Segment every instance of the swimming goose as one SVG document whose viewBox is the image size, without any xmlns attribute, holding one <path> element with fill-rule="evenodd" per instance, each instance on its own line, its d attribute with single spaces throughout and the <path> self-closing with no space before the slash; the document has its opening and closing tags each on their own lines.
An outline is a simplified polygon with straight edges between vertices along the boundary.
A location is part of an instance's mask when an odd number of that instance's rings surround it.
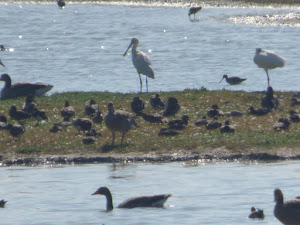
<svg viewBox="0 0 300 225">
<path fill-rule="evenodd" d="M 120 132 L 122 133 L 121 144 L 122 146 L 124 136 L 126 132 L 137 127 L 137 125 L 132 116 L 128 113 L 124 111 L 120 110 L 114 111 L 114 106 L 112 102 L 108 102 L 108 112 L 104 119 L 106 125 L 109 130 L 111 131 L 112 135 L 112 145 L 114 145 L 115 137 L 115 132 Z"/>
<path fill-rule="evenodd" d="M 157 93 L 153 96 L 151 96 L 149 101 L 151 105 L 155 110 L 159 109 L 160 110 L 164 110 L 166 106 L 165 101 L 164 99 L 160 97 L 159 93 Z"/>
<path fill-rule="evenodd" d="M 52 89 L 53 87 L 54 86 L 48 84 L 42 83 L 22 82 L 11 84 L 11 79 L 9 75 L 7 74 L 2 74 L 0 78 L 0 81 L 4 81 L 5 83 L 4 87 L 2 88 L 1 93 L 0 99 L 15 98 L 28 95 L 41 96 Z"/>
<path fill-rule="evenodd" d="M 241 83 L 246 80 L 246 78 L 242 78 L 234 76 L 233 77 L 229 77 L 225 74 L 219 83 L 224 79 L 227 80 L 225 81 L 231 85 L 236 85 Z"/>
<path fill-rule="evenodd" d="M 165 202 L 171 195 L 172 194 L 161 194 L 163 195 L 143 196 L 131 198 L 127 200 L 120 204 L 117 208 L 126 208 L 130 209 L 138 207 L 163 207 Z M 91 195 L 95 195 L 100 194 L 105 196 L 107 201 L 106 206 L 106 210 L 109 211 L 113 210 L 113 202 L 111 193 L 107 187 L 101 187 Z"/>
<path fill-rule="evenodd" d="M 276 202 L 276 204 L 274 208 L 274 216 L 282 223 L 286 225 L 299 225 L 300 223 L 300 199 L 297 198 L 290 200 L 284 202 L 284 199 L 282 191 L 278 188 L 274 190 L 274 202 Z"/>
</svg>

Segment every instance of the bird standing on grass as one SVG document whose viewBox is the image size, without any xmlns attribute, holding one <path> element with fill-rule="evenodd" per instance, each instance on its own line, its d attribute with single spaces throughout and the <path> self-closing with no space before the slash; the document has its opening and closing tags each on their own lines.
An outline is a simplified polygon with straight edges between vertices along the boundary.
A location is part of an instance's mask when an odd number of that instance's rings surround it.
<svg viewBox="0 0 300 225">
<path fill-rule="evenodd" d="M 111 131 L 112 135 L 112 145 L 114 145 L 115 137 L 115 132 L 120 132 L 122 133 L 121 144 L 122 145 L 125 133 L 131 129 L 133 129 L 137 127 L 137 125 L 132 116 L 128 113 L 124 111 L 119 110 L 115 111 L 114 106 L 112 102 L 108 102 L 108 112 L 104 119 L 106 125 L 109 130 Z"/>
<path fill-rule="evenodd" d="M 227 77 L 229 76 L 225 74 L 219 83 L 221 83 L 221 82 L 224 78 L 228 84 L 229 83 L 231 85 L 236 85 L 241 83 L 246 80 L 246 78 L 242 78 L 234 76 L 232 77 Z"/>
<path fill-rule="evenodd" d="M 274 69 L 278 67 L 284 67 L 285 63 L 285 59 L 271 51 L 265 50 L 260 49 L 262 48 L 256 48 L 256 51 L 253 60 L 256 65 L 260 68 L 262 68 L 266 71 L 268 83 L 268 88 L 270 85 L 269 86 L 270 81 L 268 71 L 270 69 Z"/>
<path fill-rule="evenodd" d="M 163 98 L 161 98 L 159 93 L 157 93 L 153 96 L 151 96 L 149 101 L 151 105 L 155 110 L 160 109 L 160 110 L 164 110 L 166 106 L 165 101 Z"/>
<path fill-rule="evenodd" d="M 171 197 L 171 194 L 160 194 L 162 195 L 144 196 L 143 196 L 131 198 L 125 201 L 118 206 L 118 208 L 126 208 L 130 209 L 138 207 L 163 207 L 164 204 L 166 200 L 170 197 Z M 98 195 L 96 194 L 104 195 L 106 198 L 107 203 L 106 204 L 106 210 L 109 211 L 113 210 L 113 201 L 111 193 L 107 187 L 100 187 L 97 191 L 92 194 L 93 195 Z"/>
<path fill-rule="evenodd" d="M 132 48 L 132 60 L 133 64 L 136 69 L 140 79 L 141 91 L 142 93 L 142 83 L 141 74 L 145 75 L 146 77 L 146 81 L 147 91 L 148 93 L 148 77 L 153 79 L 155 78 L 152 63 L 150 59 L 144 52 L 137 50 L 138 43 L 139 43 L 138 39 L 134 38 L 133 37 L 129 46 L 123 55 L 124 57 L 131 46 Z"/>
<path fill-rule="evenodd" d="M 170 97 L 167 102 L 167 105 L 164 111 L 163 112 L 163 116 L 166 117 L 175 115 L 180 109 L 180 106 L 177 99 L 174 97 Z"/>
</svg>

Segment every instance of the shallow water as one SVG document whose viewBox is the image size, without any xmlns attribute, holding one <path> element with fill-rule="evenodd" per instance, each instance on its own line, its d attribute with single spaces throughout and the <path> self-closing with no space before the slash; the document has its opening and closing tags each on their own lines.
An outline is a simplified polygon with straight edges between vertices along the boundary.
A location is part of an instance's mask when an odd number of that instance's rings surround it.
<svg viewBox="0 0 300 225">
<path fill-rule="evenodd" d="M 139 49 L 147 53 L 151 59 L 154 67 L 156 79 L 149 79 L 149 91 L 161 91 L 182 90 L 188 88 L 199 88 L 204 87 L 211 90 L 226 88 L 232 90 L 261 91 L 266 89 L 267 81 L 265 72 L 253 63 L 254 52 L 257 47 L 273 50 L 286 59 L 286 67 L 270 71 L 271 84 L 275 90 L 299 91 L 299 18 L 299 8 L 227 8 L 217 7 L 203 8 L 196 16 L 196 20 L 188 20 L 188 8 L 180 7 L 135 6 L 115 4 L 110 5 L 94 4 L 68 4 L 66 8 L 62 10 L 58 8 L 56 4 L 20 4 L 0 4 L 1 14 L 1 43 L 10 51 L 0 52 L 0 58 L 7 68 L 1 68 L 1 72 L 10 74 L 14 82 L 25 81 L 38 81 L 53 84 L 54 87 L 50 93 L 70 91 L 98 91 L 125 92 L 138 92 L 140 88 L 139 79 L 131 61 L 131 53 L 126 57 L 121 57 L 129 44 L 132 37 L 137 37 L 140 41 Z M 219 84 L 223 74 L 248 78 L 246 82 L 237 86 L 228 86 L 225 81 Z M 143 75 L 144 89 L 145 91 L 145 79 Z M 294 23 L 287 23 L 290 19 Z"/>
<path fill-rule="evenodd" d="M 1 182 L 0 189 L 0 199 L 4 198 L 8 201 L 5 208 L 0 209 L 1 217 L 1 224 L 11 225 L 20 224 L 28 225 L 39 224 L 186 224 L 273 224 L 280 224 L 273 215 L 273 190 L 277 187 L 281 187 L 286 199 L 294 198 L 299 195 L 299 185 L 300 161 L 288 161 L 265 163 L 249 162 L 245 163 L 203 162 L 195 163 L 165 163 L 157 164 L 139 163 L 117 164 L 96 164 L 71 166 L 1 167 L 0 178 Z M 105 197 L 100 195 L 90 196 L 99 186 L 106 186 L 110 188 L 116 205 L 126 199 L 134 196 L 167 193 L 173 194 L 166 203 L 164 208 L 157 208 L 115 209 L 111 212 L 105 212 Z M 252 220 L 247 217 L 252 206 L 263 209 L 266 216 L 264 220 Z"/>
</svg>

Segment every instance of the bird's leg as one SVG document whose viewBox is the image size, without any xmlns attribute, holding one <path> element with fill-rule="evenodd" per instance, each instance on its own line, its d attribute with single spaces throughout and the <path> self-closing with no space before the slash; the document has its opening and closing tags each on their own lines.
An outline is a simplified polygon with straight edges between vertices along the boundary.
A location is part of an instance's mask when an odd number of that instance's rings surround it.
<svg viewBox="0 0 300 225">
<path fill-rule="evenodd" d="M 268 70 L 266 69 L 267 78 L 268 82 L 268 88 L 269 86 L 269 79 Z"/>
<path fill-rule="evenodd" d="M 141 93 L 142 91 L 142 81 L 140 73 L 139 72 L 140 83 L 141 89 Z"/>
<path fill-rule="evenodd" d="M 123 132 L 122 134 L 121 143 L 121 147 L 122 145 L 123 140 L 125 133 L 126 132 Z"/>
<path fill-rule="evenodd" d="M 112 145 L 114 145 L 115 135 L 114 131 L 113 133 L 112 131 Z"/>
<path fill-rule="evenodd" d="M 147 93 L 148 91 L 148 80 L 146 75 L 146 81 Z"/>
</svg>

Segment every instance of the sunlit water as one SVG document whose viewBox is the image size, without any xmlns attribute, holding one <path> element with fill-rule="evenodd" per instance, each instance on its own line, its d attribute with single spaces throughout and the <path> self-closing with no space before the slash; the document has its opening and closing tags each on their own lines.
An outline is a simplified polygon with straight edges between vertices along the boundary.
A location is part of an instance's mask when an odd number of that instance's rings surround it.
<svg viewBox="0 0 300 225">
<path fill-rule="evenodd" d="M 1 42 L 9 51 L 0 52 L 0 58 L 7 68 L 0 68 L 2 73 L 10 74 L 14 82 L 25 81 L 39 81 L 53 84 L 54 87 L 50 93 L 70 91 L 100 91 L 123 92 L 138 92 L 140 88 L 139 79 L 131 61 L 131 51 L 127 57 L 122 56 L 130 42 L 131 38 L 135 37 L 140 40 L 139 49 L 147 53 L 151 58 L 155 72 L 155 80 L 149 79 L 149 91 L 161 91 L 182 90 L 188 88 L 199 88 L 204 87 L 211 90 L 226 88 L 232 90 L 261 91 L 266 89 L 267 79 L 264 70 L 257 67 L 252 61 L 256 47 L 273 50 L 286 59 L 286 67 L 270 71 L 271 84 L 275 90 L 298 91 L 300 82 L 299 73 L 300 66 L 299 61 L 299 8 L 212 8 L 203 8 L 196 16 L 196 20 L 188 20 L 188 8 L 180 7 L 135 6 L 114 4 L 110 5 L 94 4 L 67 4 L 66 8 L 62 10 L 58 8 L 56 4 L 0 4 Z M 225 81 L 219 84 L 223 74 L 248 78 L 246 82 L 237 86 L 228 86 Z M 143 75 L 144 89 L 145 91 L 145 79 Z"/>
<path fill-rule="evenodd" d="M 0 199 L 4 198 L 8 201 L 5 208 L 0 208 L 1 224 L 11 225 L 56 224 L 161 224 L 226 224 L 231 225 L 252 224 L 280 224 L 273 215 L 274 204 L 273 199 L 273 190 L 277 187 L 281 188 L 287 200 L 299 196 L 299 185 L 300 161 L 285 161 L 270 163 L 211 163 L 194 165 L 190 163 L 173 163 L 151 164 L 142 163 L 132 164 L 102 164 L 53 167 L 48 166 L 42 167 L 0 167 Z M 165 204 L 165 208 L 152 208 L 120 209 L 116 208 L 110 213 L 105 212 L 105 197 L 100 195 L 90 196 L 100 186 L 108 186 L 113 194 L 115 206 L 124 200 L 134 196 L 167 193 L 173 194 Z M 264 210 L 266 216 L 264 220 L 252 220 L 247 218 L 253 205 Z"/>
</svg>

